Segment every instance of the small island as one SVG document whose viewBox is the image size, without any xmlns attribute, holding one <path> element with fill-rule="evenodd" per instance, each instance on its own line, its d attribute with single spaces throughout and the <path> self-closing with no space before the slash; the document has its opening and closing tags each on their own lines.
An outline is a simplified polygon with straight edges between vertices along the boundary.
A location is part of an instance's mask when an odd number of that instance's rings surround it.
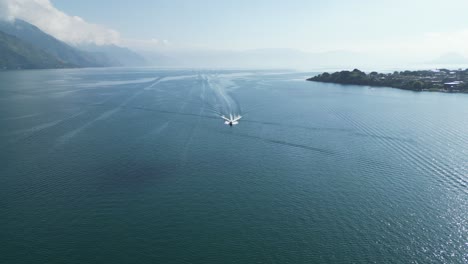
<svg viewBox="0 0 468 264">
<path fill-rule="evenodd" d="M 396 71 L 392 73 L 384 73 L 372 72 L 367 74 L 355 68 L 353 71 L 344 71 L 332 73 L 331 74 L 326 72 L 307 79 L 309 81 L 355 85 L 363 85 L 381 87 L 392 87 L 406 90 L 419 91 L 457 92 L 462 93 L 468 93 L 468 69 L 450 70 L 446 69 L 407 71 Z"/>
</svg>

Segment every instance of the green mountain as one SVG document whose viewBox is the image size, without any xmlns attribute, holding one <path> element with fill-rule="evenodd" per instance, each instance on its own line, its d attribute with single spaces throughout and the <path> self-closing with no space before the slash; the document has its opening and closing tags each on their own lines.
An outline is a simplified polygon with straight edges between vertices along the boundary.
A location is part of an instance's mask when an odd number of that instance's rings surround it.
<svg viewBox="0 0 468 264">
<path fill-rule="evenodd" d="M 74 65 L 64 62 L 51 55 L 16 37 L 2 32 L 0 30 L 0 69 L 26 69 L 49 68 L 66 68 L 73 67 Z"/>
<path fill-rule="evenodd" d="M 16 37 L 31 44 L 35 47 L 44 51 L 67 63 L 83 67 L 115 66 L 110 61 L 104 60 L 92 53 L 78 50 L 59 40 L 45 33 L 35 26 L 22 20 L 17 19 L 12 22 L 6 21 L 0 21 L 0 31 Z"/>
</svg>

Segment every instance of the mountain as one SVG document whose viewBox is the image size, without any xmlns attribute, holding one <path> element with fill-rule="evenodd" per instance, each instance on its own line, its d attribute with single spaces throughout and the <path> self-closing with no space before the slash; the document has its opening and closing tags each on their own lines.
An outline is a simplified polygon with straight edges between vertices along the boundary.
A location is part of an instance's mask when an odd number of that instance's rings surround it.
<svg viewBox="0 0 468 264">
<path fill-rule="evenodd" d="M 105 55 L 96 54 L 89 52 L 81 51 L 45 33 L 35 26 L 17 18 L 14 22 L 4 21 L 0 21 L 0 31 L 18 38 L 19 39 L 32 45 L 37 49 L 39 49 L 53 56 L 67 64 L 75 65 L 81 67 L 115 66 L 107 59 Z"/>
<path fill-rule="evenodd" d="M 163 50 L 148 51 L 143 54 L 152 64 L 161 67 L 197 67 L 204 68 L 208 67 L 223 68 L 281 68 L 290 67 L 293 65 L 304 64 L 308 61 L 302 52 L 293 50 L 271 49 L 238 51 L 234 50 L 219 50 L 205 49 L 179 50 L 161 49 Z"/>
<path fill-rule="evenodd" d="M 336 51 L 317 53 L 305 52 L 293 49 L 275 49 L 256 49 L 239 51 L 233 50 L 205 50 L 201 49 L 197 50 L 162 50 L 144 53 L 145 57 L 152 63 L 161 67 L 199 67 L 204 68 L 208 67 L 239 68 L 278 68 L 282 69 L 287 68 L 303 69 L 320 68 L 347 68 L 364 67 L 368 65 L 383 64 L 387 62 L 367 54 L 348 51 Z"/>
<path fill-rule="evenodd" d="M 92 44 L 86 45 L 80 45 L 76 47 L 81 50 L 98 54 L 103 54 L 112 65 L 119 66 L 147 66 L 148 62 L 144 58 L 138 54 L 127 48 L 114 45 L 104 45 L 100 46 Z"/>
<path fill-rule="evenodd" d="M 21 40 L 14 36 L 4 33 L 0 31 L 0 69 L 25 69 L 48 68 L 68 68 L 74 66 L 59 60 L 55 57 L 41 50 L 36 48 L 30 44 Z"/>
</svg>

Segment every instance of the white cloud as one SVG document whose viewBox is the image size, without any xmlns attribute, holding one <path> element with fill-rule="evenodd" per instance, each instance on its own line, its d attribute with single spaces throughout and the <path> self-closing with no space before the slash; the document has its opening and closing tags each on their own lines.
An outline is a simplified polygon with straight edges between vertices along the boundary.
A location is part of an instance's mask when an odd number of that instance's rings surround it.
<svg viewBox="0 0 468 264">
<path fill-rule="evenodd" d="M 38 27 L 45 32 L 63 41 L 73 44 L 80 44 L 93 43 L 98 45 L 115 44 L 119 44 L 121 41 L 119 32 L 100 25 L 89 23 L 77 16 L 71 16 L 55 8 L 49 0 L 0 0 L 0 17 L 4 19 L 11 20 L 17 18 L 24 20 Z"/>
</svg>

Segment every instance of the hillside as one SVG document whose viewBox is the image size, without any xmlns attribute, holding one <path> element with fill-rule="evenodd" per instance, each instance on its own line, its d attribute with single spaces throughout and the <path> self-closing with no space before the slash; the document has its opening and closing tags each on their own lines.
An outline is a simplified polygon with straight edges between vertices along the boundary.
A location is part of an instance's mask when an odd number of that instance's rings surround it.
<svg viewBox="0 0 468 264">
<path fill-rule="evenodd" d="M 104 55 L 108 62 L 115 66 L 147 66 L 148 62 L 144 58 L 138 54 L 127 48 L 114 45 L 103 45 L 99 46 L 92 44 L 86 45 L 80 45 L 76 47 L 81 50 L 95 54 L 99 54 Z"/>
<path fill-rule="evenodd" d="M 0 31 L 16 37 L 32 45 L 38 49 L 40 49 L 54 56 L 58 59 L 64 62 L 82 67 L 114 66 L 110 62 L 100 59 L 98 60 L 92 53 L 84 52 L 74 48 L 63 42 L 45 33 L 35 26 L 17 18 L 14 22 L 0 21 Z"/>
<path fill-rule="evenodd" d="M 0 69 L 25 69 L 48 68 L 65 68 L 74 67 L 74 65 L 58 60 L 56 57 L 34 47 L 30 44 L 23 41 L 14 36 L 9 35 L 0 31 Z"/>
</svg>

